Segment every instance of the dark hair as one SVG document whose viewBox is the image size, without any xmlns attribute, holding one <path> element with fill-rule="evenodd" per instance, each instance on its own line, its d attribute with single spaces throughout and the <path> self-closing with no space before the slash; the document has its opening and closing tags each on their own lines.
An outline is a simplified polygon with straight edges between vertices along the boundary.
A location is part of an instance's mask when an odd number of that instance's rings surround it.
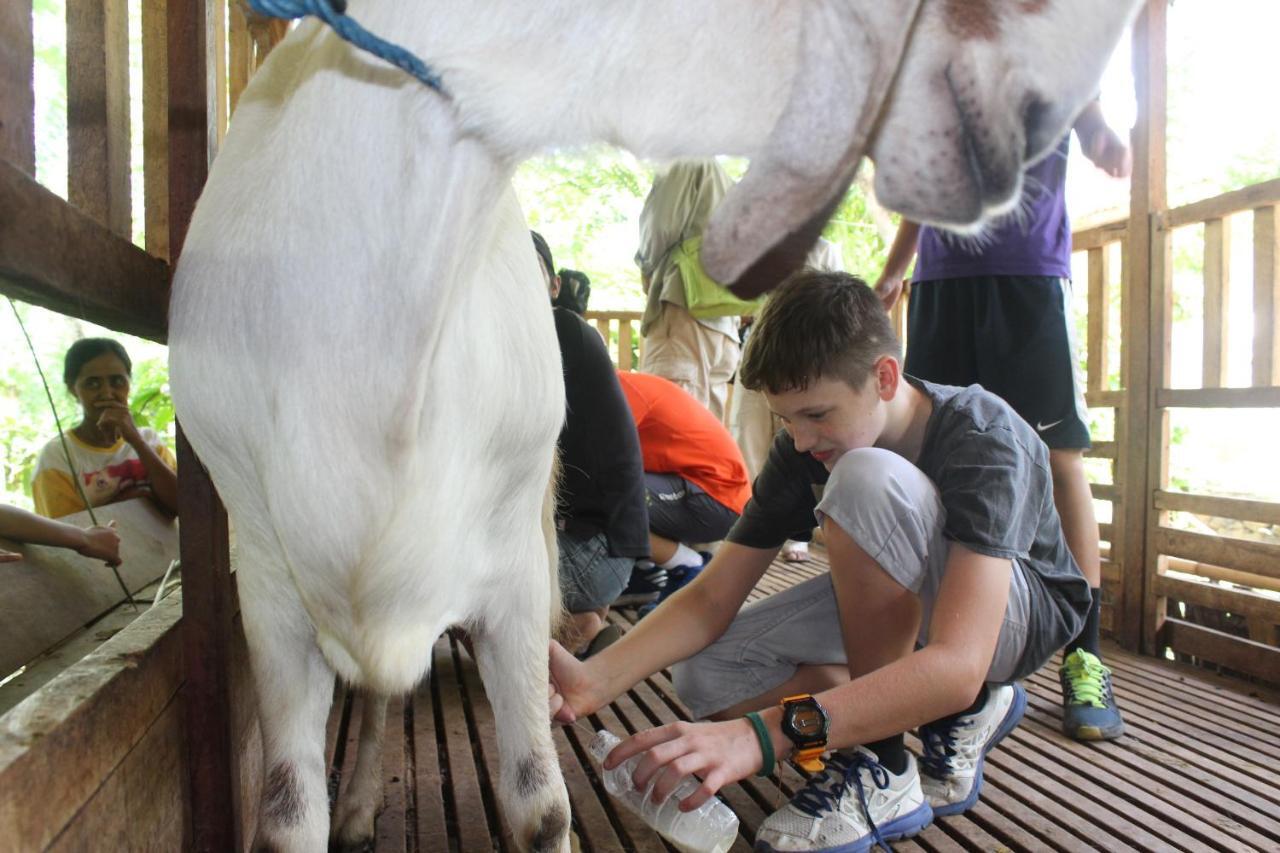
<svg viewBox="0 0 1280 853">
<path fill-rule="evenodd" d="M 753 325 L 738 374 L 744 388 L 779 393 L 807 388 L 810 383 L 825 377 L 843 380 L 856 389 L 866 381 L 877 359 L 886 354 L 900 358 L 901 346 L 881 301 L 862 279 L 843 273 L 804 269 L 790 277 L 769 297 Z"/>
<path fill-rule="evenodd" d="M 115 355 L 125 364 L 126 372 L 131 375 L 132 364 L 131 360 L 124 347 L 116 340 L 105 338 L 83 338 L 74 342 L 67 351 L 64 360 L 64 382 L 68 388 L 73 387 L 81 370 L 86 363 L 107 352 Z"/>
<path fill-rule="evenodd" d="M 566 308 L 580 315 L 584 314 L 588 307 L 590 292 L 590 281 L 587 275 L 579 271 L 565 268 L 559 271 L 561 286 L 559 293 L 553 301 L 554 306 Z"/>
<path fill-rule="evenodd" d="M 543 264 L 545 272 L 549 277 L 554 278 L 556 274 L 551 252 L 547 243 L 541 234 L 532 230 L 530 232 L 535 249 Z"/>
</svg>

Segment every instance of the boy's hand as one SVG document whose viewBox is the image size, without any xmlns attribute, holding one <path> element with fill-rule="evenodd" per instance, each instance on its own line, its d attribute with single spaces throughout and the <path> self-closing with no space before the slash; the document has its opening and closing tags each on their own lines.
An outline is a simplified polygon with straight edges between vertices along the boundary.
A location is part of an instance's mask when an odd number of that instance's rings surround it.
<svg viewBox="0 0 1280 853">
<path fill-rule="evenodd" d="M 127 404 L 114 400 L 106 400 L 97 403 L 100 413 L 98 420 L 98 427 L 114 437 L 122 437 L 132 446 L 141 440 L 141 436 L 134 422 Z"/>
<path fill-rule="evenodd" d="M 115 520 L 108 522 L 106 527 L 98 526 L 90 527 L 85 529 L 85 543 L 76 549 L 78 553 L 87 557 L 101 559 L 113 566 L 119 566 L 121 562 L 119 551 L 120 538 L 115 529 Z"/>
<path fill-rule="evenodd" d="M 635 755 L 644 753 L 632 778 L 637 789 L 644 791 L 652 779 L 657 778 L 651 796 L 655 803 L 666 799 L 685 776 L 695 775 L 702 780 L 698 789 L 679 804 L 681 811 L 692 811 L 707 801 L 722 787 L 745 778 L 762 767 L 763 757 L 756 734 L 750 722 L 744 718 L 725 722 L 675 723 L 640 732 L 619 744 L 607 757 L 604 763 L 605 770 L 612 769 Z"/>
<path fill-rule="evenodd" d="M 550 642 L 549 659 L 550 676 L 549 695 L 549 712 L 554 721 L 566 724 L 575 722 L 578 718 L 597 711 L 599 704 L 591 696 L 591 682 L 585 664 L 554 640 Z"/>
</svg>

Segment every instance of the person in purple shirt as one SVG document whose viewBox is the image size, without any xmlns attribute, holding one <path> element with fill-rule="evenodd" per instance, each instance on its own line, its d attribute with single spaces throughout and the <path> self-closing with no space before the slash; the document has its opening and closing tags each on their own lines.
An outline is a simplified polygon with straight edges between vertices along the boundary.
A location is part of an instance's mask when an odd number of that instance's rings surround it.
<svg viewBox="0 0 1280 853">
<path fill-rule="evenodd" d="M 904 372 L 933 383 L 962 386 L 978 384 L 1001 397 L 1034 428 L 1048 447 L 1055 503 L 1069 548 L 1093 590 L 1092 610 L 1083 630 L 1065 649 L 1060 675 L 1064 700 L 1063 731 L 1077 740 L 1109 739 L 1121 736 L 1125 727 L 1098 647 L 1101 573 L 1097 524 L 1083 458 L 1091 440 L 1069 316 L 1071 261 L 1071 230 L 1065 202 L 1065 182 L 1069 137 L 1065 137 L 1057 149 L 1027 171 L 1020 206 L 995 227 L 977 237 L 961 237 L 903 219 L 875 290 L 890 310 L 901 294 L 905 272 L 916 255 L 908 313 L 908 344 Z M 1129 148 L 1107 125 L 1096 99 L 1081 114 L 1073 125 L 1087 158 L 1112 177 L 1127 177 L 1132 165 Z"/>
</svg>

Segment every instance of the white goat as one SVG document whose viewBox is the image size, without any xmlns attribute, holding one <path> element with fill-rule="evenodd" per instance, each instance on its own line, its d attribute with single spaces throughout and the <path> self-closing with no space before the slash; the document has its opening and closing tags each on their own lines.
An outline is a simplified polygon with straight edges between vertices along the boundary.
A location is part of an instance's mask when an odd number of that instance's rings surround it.
<svg viewBox="0 0 1280 853">
<path fill-rule="evenodd" d="M 351 1 L 351 11 L 366 27 L 411 49 L 441 73 L 450 99 L 349 46 L 316 21 L 304 22 L 274 51 L 245 93 L 192 222 L 174 283 L 170 331 L 172 384 L 182 423 L 229 509 L 237 536 L 241 601 L 260 703 L 266 774 L 257 847 L 307 852 L 324 847 L 328 823 L 323 742 L 334 674 L 381 694 L 407 691 L 426 674 L 434 640 L 451 624 L 467 625 L 498 721 L 503 807 L 521 848 L 566 850 L 569 808 L 546 718 L 547 638 L 557 595 L 549 480 L 564 401 L 552 322 L 525 224 L 508 180 L 519 160 L 547 148 L 604 139 L 649 157 L 748 155 L 753 169 L 725 202 L 706 234 L 704 260 L 713 275 L 751 292 L 800 256 L 849 181 L 871 133 L 880 199 L 916 219 L 964 225 L 1012 202 L 1023 162 L 1050 147 L 1095 88 L 1105 59 L 1131 13 L 1134 0 L 599 0 Z M 371 835 L 378 774 L 358 771 L 348 802 L 339 805 L 335 835 L 350 843 Z"/>
</svg>

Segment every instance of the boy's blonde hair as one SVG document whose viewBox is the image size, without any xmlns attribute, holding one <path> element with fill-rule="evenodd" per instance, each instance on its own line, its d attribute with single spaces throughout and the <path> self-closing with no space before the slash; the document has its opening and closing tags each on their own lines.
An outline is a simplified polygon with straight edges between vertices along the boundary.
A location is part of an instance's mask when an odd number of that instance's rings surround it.
<svg viewBox="0 0 1280 853">
<path fill-rule="evenodd" d="M 901 359 L 901 345 L 879 297 L 860 278 L 844 273 L 804 269 L 790 277 L 771 295 L 754 323 L 737 376 L 745 388 L 777 393 L 806 389 L 810 383 L 823 378 L 839 379 L 858 389 L 864 384 L 876 361 L 885 354 Z"/>
</svg>

